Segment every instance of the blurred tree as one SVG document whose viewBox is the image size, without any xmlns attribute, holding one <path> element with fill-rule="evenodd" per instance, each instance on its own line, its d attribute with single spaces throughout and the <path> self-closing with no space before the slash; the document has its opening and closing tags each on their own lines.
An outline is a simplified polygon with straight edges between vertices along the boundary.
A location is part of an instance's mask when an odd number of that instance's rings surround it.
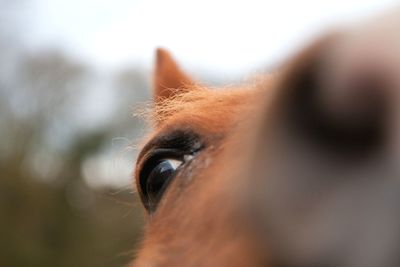
<svg viewBox="0 0 400 267">
<path fill-rule="evenodd" d="M 85 72 L 85 68 L 77 63 L 71 62 L 60 53 L 51 51 L 35 55 L 27 55 L 21 54 L 16 65 L 13 66 L 0 73 L 0 96 L 2 100 L 1 107 L 2 111 L 1 116 L 2 121 L 8 126 L 3 128 L 3 136 L 12 136 L 11 139 L 3 140 L 2 146 L 12 159 L 22 161 L 26 151 L 38 146 L 45 145 L 46 140 L 39 140 L 46 136 L 46 131 L 52 130 L 54 124 L 58 122 L 65 113 L 71 96 L 79 92 L 82 88 Z"/>
<path fill-rule="evenodd" d="M 71 105 L 88 83 L 89 72 L 85 66 L 69 60 L 59 52 L 53 51 L 30 55 L 20 53 L 10 65 L 3 61 L 0 74 L 0 130 L 1 134 L 0 167 L 0 218 L 0 266 L 119 266 L 129 260 L 131 250 L 139 233 L 141 213 L 134 205 L 134 196 L 128 192 L 111 196 L 111 191 L 95 192 L 84 183 L 81 177 L 81 165 L 84 158 L 96 152 L 110 140 L 110 131 L 102 129 L 92 132 L 80 133 L 69 137 L 67 149 L 61 150 L 57 148 L 58 142 L 67 142 L 59 139 L 70 131 L 68 123 Z M 54 176 L 44 184 L 40 175 L 44 174 Z M 56 172 L 42 172 L 53 168 L 55 163 L 61 161 Z"/>
<path fill-rule="evenodd" d="M 92 78 L 96 77 L 90 67 L 73 60 L 58 50 L 48 50 L 30 53 L 24 52 L 17 38 L 5 38 L 10 34 L 0 26 L 0 108 L 0 179 L 0 266 L 123 266 L 132 256 L 132 251 L 141 231 L 142 211 L 138 204 L 137 197 L 130 188 L 117 193 L 112 189 L 97 191 L 89 187 L 82 178 L 82 164 L 87 157 L 103 151 L 115 136 L 137 136 L 139 122 L 121 114 L 129 114 L 130 106 L 139 99 L 144 100 L 145 96 L 133 94 L 135 87 L 142 87 L 136 92 L 146 92 L 148 86 L 143 75 L 128 71 L 116 76 L 119 82 L 114 84 L 120 95 L 114 118 L 109 124 L 99 129 L 84 131 L 77 129 L 71 112 L 77 108 L 76 104 L 82 93 L 92 85 Z M 10 22 L 7 26 L 12 29 L 14 18 L 3 11 L 26 1 L 17 2 L 0 0 L 0 25 L 5 21 Z"/>
</svg>

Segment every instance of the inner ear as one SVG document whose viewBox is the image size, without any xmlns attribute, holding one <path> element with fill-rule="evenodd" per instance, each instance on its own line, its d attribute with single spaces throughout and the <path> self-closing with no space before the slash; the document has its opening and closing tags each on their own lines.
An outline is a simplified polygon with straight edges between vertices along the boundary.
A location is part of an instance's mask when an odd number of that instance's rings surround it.
<svg viewBox="0 0 400 267">
<path fill-rule="evenodd" d="M 194 83 L 190 77 L 184 72 L 181 69 L 170 54 L 169 52 L 159 47 L 156 51 L 156 63 L 154 77 L 154 100 L 157 101 L 168 98 L 180 92 L 189 90 L 189 88 L 193 87 Z"/>
</svg>

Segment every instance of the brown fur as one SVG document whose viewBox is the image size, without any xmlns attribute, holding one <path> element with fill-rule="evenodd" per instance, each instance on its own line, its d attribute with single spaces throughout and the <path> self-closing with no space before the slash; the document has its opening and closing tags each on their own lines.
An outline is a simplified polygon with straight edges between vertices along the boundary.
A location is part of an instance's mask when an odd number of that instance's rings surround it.
<svg viewBox="0 0 400 267">
<path fill-rule="evenodd" d="M 145 237 L 134 266 L 161 266 L 165 267 L 180 266 L 263 266 L 269 261 L 268 254 L 261 250 L 259 246 L 255 246 L 257 237 L 252 233 L 252 227 L 245 218 L 249 215 L 243 207 L 245 200 L 243 179 L 241 178 L 244 154 L 248 153 L 240 143 L 253 137 L 256 128 L 255 122 L 264 117 L 265 106 L 276 106 L 266 103 L 277 98 L 278 83 L 287 82 L 286 75 L 296 75 L 313 54 L 306 50 L 294 60 L 295 64 L 282 75 L 274 77 L 267 76 L 257 82 L 236 88 L 209 89 L 195 84 L 184 74 L 166 51 L 158 49 L 155 82 L 155 104 L 149 115 L 155 126 L 155 131 L 148 137 L 148 141 L 167 134 L 176 129 L 191 129 L 200 135 L 205 148 L 190 164 L 189 169 L 179 174 L 168 189 L 155 213 L 150 217 L 146 228 Z M 142 163 L 139 159 L 136 171 L 140 170 Z M 317 44 L 309 50 L 315 52 Z"/>
<path fill-rule="evenodd" d="M 344 76 L 336 65 L 354 66 L 358 57 L 348 59 L 348 55 L 370 40 L 367 34 L 340 35 L 336 34 L 322 39 L 290 61 L 280 74 L 253 85 L 212 90 L 198 85 L 183 72 L 165 50 L 158 49 L 154 85 L 154 107 L 149 113 L 155 127 L 138 158 L 135 177 L 140 192 L 140 173 L 155 143 L 160 138 L 168 139 L 175 131 L 195 133 L 202 148 L 177 172 L 161 199 L 155 212 L 149 215 L 143 240 L 134 263 L 135 267 L 174 267 L 309 266 L 360 267 L 395 266 L 399 261 L 395 255 L 387 266 L 387 251 L 398 251 L 394 244 L 396 240 L 388 229 L 396 233 L 397 225 L 392 220 L 397 208 L 386 196 L 399 186 L 395 181 L 381 179 L 381 164 L 391 155 L 380 158 L 380 153 L 382 133 L 387 130 L 385 109 L 387 88 L 369 82 L 381 74 L 374 65 L 372 74 L 360 72 L 360 68 L 348 67 Z M 374 242 L 362 242 L 366 238 L 378 238 L 385 249 L 374 247 Z M 400 171 L 386 168 L 384 174 L 396 177 Z M 379 221 L 384 227 L 375 227 L 377 218 L 390 218 Z M 361 106 L 346 100 L 350 98 L 360 101 Z M 350 237 L 357 228 L 358 239 Z M 385 210 L 375 203 L 384 203 Z M 336 78 L 344 79 L 339 85 Z M 375 56 L 380 59 L 379 49 Z M 370 54 L 358 56 L 364 58 Z"/>
<path fill-rule="evenodd" d="M 202 87 L 184 85 L 187 80 L 180 79 L 180 73 L 177 78 L 183 84 L 174 84 L 175 88 L 185 87 L 184 91 L 174 90 L 166 98 L 163 92 L 156 85 L 155 93 L 161 93 L 162 100 L 156 96 L 157 101 L 151 115 L 157 126 L 156 130 L 149 139 L 159 136 L 178 128 L 190 128 L 200 135 L 206 148 L 191 164 L 189 174 L 193 176 L 189 181 L 185 182 L 184 189 L 178 188 L 178 176 L 171 185 L 156 212 L 150 219 L 146 229 L 146 235 L 135 266 L 250 266 L 254 266 L 260 259 L 252 256 L 253 250 L 248 236 L 244 233 L 242 228 L 244 223 L 238 221 L 235 199 L 235 187 L 228 187 L 224 190 L 224 184 L 229 184 L 233 181 L 226 181 L 233 170 L 228 167 L 233 165 L 225 162 L 227 151 L 220 146 L 229 146 L 227 139 L 227 133 L 232 132 L 239 122 L 248 119 L 245 115 L 256 108 L 255 104 L 259 95 L 263 95 L 264 88 L 253 89 L 249 88 L 237 89 L 228 88 L 217 90 L 210 90 Z M 209 235 L 210 231 L 218 234 L 218 238 Z M 175 69 L 175 64 L 164 69 Z M 224 172 L 223 176 L 219 177 L 216 172 Z M 157 74 L 163 76 L 159 68 Z M 211 253 L 216 257 L 208 257 Z M 140 163 L 136 169 L 140 170 Z M 175 237 L 180 234 L 179 240 Z M 177 73 L 173 71 L 172 76 Z M 220 168 L 224 166 L 229 168 Z"/>
<path fill-rule="evenodd" d="M 175 92 L 180 89 L 184 91 L 186 90 L 185 88 L 194 84 L 194 83 L 180 68 L 175 62 L 167 51 L 159 47 L 156 52 L 156 66 L 154 78 L 154 96 L 156 101 L 168 98 Z"/>
</svg>

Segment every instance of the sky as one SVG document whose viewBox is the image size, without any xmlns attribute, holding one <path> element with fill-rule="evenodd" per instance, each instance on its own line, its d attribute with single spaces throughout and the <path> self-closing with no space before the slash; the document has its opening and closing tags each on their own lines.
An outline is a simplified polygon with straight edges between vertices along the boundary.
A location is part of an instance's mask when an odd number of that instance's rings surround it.
<svg viewBox="0 0 400 267">
<path fill-rule="evenodd" d="M 28 39 L 31 47 L 56 46 L 64 48 L 72 54 L 102 69 L 117 68 L 126 64 L 148 66 L 152 64 L 155 47 L 167 47 L 182 63 L 190 68 L 229 76 L 242 75 L 260 67 L 271 65 L 280 61 L 298 49 L 311 39 L 335 25 L 359 19 L 396 5 L 399 1 L 387 0 L 322 0 L 290 1 L 248 0 L 244 1 L 224 0 L 204 0 L 200 1 L 173 0 L 35 0 L 31 13 L 32 17 Z"/>
</svg>

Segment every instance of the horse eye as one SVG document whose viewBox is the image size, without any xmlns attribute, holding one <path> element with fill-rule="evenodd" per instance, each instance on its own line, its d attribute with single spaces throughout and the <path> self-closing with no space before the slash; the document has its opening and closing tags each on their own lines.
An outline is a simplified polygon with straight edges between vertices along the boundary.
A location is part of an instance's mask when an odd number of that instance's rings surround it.
<svg viewBox="0 0 400 267">
<path fill-rule="evenodd" d="M 168 185 L 171 181 L 175 174 L 177 170 L 184 162 L 184 160 L 169 158 L 163 158 L 156 161 L 152 162 L 145 168 L 145 172 L 142 177 L 140 177 L 141 182 L 140 183 L 142 194 L 144 204 L 149 211 L 149 212 L 153 212 L 157 206 L 160 200 Z"/>
</svg>

